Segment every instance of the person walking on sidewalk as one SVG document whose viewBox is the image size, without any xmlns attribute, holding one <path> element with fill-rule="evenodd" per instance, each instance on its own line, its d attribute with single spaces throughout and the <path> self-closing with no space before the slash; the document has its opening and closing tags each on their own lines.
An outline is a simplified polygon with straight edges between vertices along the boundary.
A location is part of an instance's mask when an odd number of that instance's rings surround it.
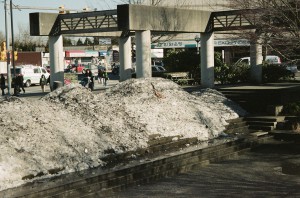
<svg viewBox="0 0 300 198">
<path fill-rule="evenodd" d="M 109 79 L 107 71 L 105 70 L 103 73 L 104 85 L 107 86 L 107 82 Z"/>
<path fill-rule="evenodd" d="M 17 83 L 18 91 L 17 89 L 18 93 L 20 93 L 22 88 L 23 92 L 24 93 L 25 93 L 24 84 L 24 78 L 22 74 L 18 74 L 16 78 L 16 85 Z"/>
<path fill-rule="evenodd" d="M 87 69 L 85 75 L 86 79 L 87 77 L 87 81 L 88 89 L 89 87 L 92 92 L 94 89 L 94 77 L 90 69 Z"/>
<path fill-rule="evenodd" d="M 45 93 L 45 86 L 47 83 L 47 78 L 46 80 L 45 75 L 42 75 L 40 79 L 40 85 L 43 93 L 44 91 Z"/>
<path fill-rule="evenodd" d="M 98 83 L 101 84 L 99 83 L 103 84 L 103 79 L 104 81 L 103 76 L 103 70 L 104 69 L 100 68 L 98 70 Z"/>
</svg>

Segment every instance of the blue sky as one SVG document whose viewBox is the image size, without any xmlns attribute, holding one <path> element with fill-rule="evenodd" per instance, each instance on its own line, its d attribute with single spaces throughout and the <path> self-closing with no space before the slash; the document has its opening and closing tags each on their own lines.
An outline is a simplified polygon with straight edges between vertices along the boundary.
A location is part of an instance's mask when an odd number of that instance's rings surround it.
<svg viewBox="0 0 300 198">
<path fill-rule="evenodd" d="M 24 9 L 20 10 L 16 9 L 13 9 L 14 28 L 14 32 L 17 33 L 19 32 L 19 27 L 25 28 L 29 28 L 29 13 L 38 12 L 59 12 L 52 10 L 38 10 L 38 8 L 45 8 L 43 7 L 52 8 L 58 8 L 63 5 L 66 9 L 70 9 L 81 10 L 84 8 L 88 7 L 92 9 L 103 10 L 116 9 L 118 4 L 124 4 L 124 1 L 120 0 L 12 0 L 13 4 L 16 5 L 30 7 L 35 7 L 35 9 Z M 0 31 L 5 35 L 5 19 L 4 4 L 4 0 L 0 0 Z M 7 0 L 8 4 L 10 3 L 10 0 Z M 10 23 L 10 18 L 8 22 Z"/>
</svg>

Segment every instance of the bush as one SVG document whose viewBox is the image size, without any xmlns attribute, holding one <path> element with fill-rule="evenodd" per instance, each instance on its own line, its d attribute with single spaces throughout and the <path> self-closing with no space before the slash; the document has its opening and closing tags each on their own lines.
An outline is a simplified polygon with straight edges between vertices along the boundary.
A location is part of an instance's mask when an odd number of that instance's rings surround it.
<svg viewBox="0 0 300 198">
<path fill-rule="evenodd" d="M 218 81 L 222 84 L 230 84 L 244 82 L 248 82 L 249 80 L 249 69 L 250 69 L 249 65 L 243 63 L 236 65 L 228 65 L 222 62 L 221 55 L 220 53 L 216 53 L 215 56 L 215 77 L 216 81 Z"/>
<path fill-rule="evenodd" d="M 289 80 L 293 78 L 294 78 L 294 74 L 290 71 L 285 68 L 285 66 L 277 64 L 263 64 L 262 70 L 263 78 L 263 82 L 277 82 L 281 80 Z"/>
<path fill-rule="evenodd" d="M 229 82 L 232 83 L 236 83 L 240 82 L 244 83 L 245 82 L 249 82 L 250 78 L 250 66 L 247 64 L 241 64 L 237 65 L 231 65 L 230 69 L 231 73 L 231 76 L 229 76 Z"/>
<path fill-rule="evenodd" d="M 165 67 L 168 72 L 189 72 L 189 74 L 193 76 L 192 77 L 196 79 L 199 78 L 200 80 L 200 55 L 195 53 L 194 51 L 184 50 L 180 50 L 176 49 L 178 50 L 169 50 L 163 60 L 164 64 Z"/>
<path fill-rule="evenodd" d="M 172 50 L 167 53 L 163 61 L 168 72 L 188 72 L 194 80 L 200 81 L 201 74 L 200 63 L 200 55 L 195 53 L 194 51 L 184 50 Z M 230 84 L 250 82 L 250 66 L 244 63 L 229 65 L 223 63 L 221 53 L 215 52 L 214 60 L 215 64 L 214 71 L 215 80 L 222 84 Z M 281 80 L 289 80 L 294 78 L 294 74 L 281 65 L 275 64 L 263 64 L 262 69 L 262 78 L 263 82 L 277 82 Z"/>
<path fill-rule="evenodd" d="M 285 115 L 296 116 L 300 116 L 300 101 L 297 102 L 289 103 L 283 106 L 282 114 Z"/>
<path fill-rule="evenodd" d="M 235 65 L 228 65 L 224 64 L 218 65 L 215 66 L 215 79 L 221 83 L 222 84 L 231 84 L 243 82 L 250 82 L 250 67 L 248 64 L 242 63 L 241 64 Z M 285 68 L 284 66 L 276 64 L 263 64 L 262 69 L 262 79 L 264 83 L 271 82 L 277 82 L 281 80 L 290 80 L 294 78 L 294 74 L 290 71 Z"/>
</svg>

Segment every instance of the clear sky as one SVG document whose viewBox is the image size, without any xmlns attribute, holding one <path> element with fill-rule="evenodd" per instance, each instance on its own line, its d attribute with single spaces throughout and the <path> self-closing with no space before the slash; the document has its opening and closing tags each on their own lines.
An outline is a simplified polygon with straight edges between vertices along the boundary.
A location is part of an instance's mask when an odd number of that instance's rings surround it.
<svg viewBox="0 0 300 198">
<path fill-rule="evenodd" d="M 29 28 L 29 13 L 38 12 L 59 12 L 54 10 L 40 10 L 43 8 L 58 8 L 63 5 L 65 9 L 84 10 L 82 9 L 88 7 L 94 10 L 94 9 L 101 10 L 105 10 L 116 9 L 118 4 L 124 4 L 124 1 L 120 0 L 12 0 L 12 3 L 17 6 L 24 7 L 30 7 L 34 9 L 13 9 L 14 28 L 14 32 L 17 33 L 19 32 L 19 27 L 25 28 Z M 5 21 L 4 0 L 0 0 L 0 30 L 5 36 Z M 11 0 L 6 0 L 9 5 Z M 9 20 L 9 29 L 10 27 L 10 18 Z"/>
</svg>

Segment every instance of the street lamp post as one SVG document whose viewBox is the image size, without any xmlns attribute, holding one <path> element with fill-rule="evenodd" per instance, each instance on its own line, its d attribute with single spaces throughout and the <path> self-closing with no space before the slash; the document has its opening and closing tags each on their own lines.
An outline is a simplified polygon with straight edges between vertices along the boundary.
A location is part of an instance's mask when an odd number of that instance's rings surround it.
<svg viewBox="0 0 300 198">
<path fill-rule="evenodd" d="M 11 74 L 10 67 L 10 49 L 9 45 L 10 46 L 8 30 L 8 17 L 9 19 L 8 12 L 9 14 L 8 7 L 8 0 L 4 0 L 6 1 L 3 3 L 5 3 L 4 7 L 5 11 L 5 28 L 6 42 L 7 58 L 7 77 L 8 91 L 8 95 L 10 95 L 11 89 L 11 76 L 10 72 Z"/>
<path fill-rule="evenodd" d="M 10 11 L 11 27 L 11 40 L 12 44 L 11 51 L 11 63 L 13 67 L 14 81 L 16 85 L 16 74 L 15 61 L 14 50 L 15 52 L 14 39 L 14 30 L 13 13 L 13 4 L 12 0 L 10 0 Z M 15 85 L 14 88 L 14 95 L 17 95 L 17 90 Z"/>
<path fill-rule="evenodd" d="M 195 38 L 196 44 L 197 42 L 196 48 L 197 46 L 197 54 L 199 54 L 199 45 L 200 39 L 199 35 L 196 35 Z"/>
<path fill-rule="evenodd" d="M 197 55 L 201 54 L 199 52 L 199 48 L 200 36 L 197 34 L 194 39 L 195 39 L 197 46 L 196 44 L 197 50 Z M 200 72 L 199 72 L 201 75 L 201 64 L 199 63 Z M 197 78 L 200 79 L 200 76 Z"/>
</svg>

